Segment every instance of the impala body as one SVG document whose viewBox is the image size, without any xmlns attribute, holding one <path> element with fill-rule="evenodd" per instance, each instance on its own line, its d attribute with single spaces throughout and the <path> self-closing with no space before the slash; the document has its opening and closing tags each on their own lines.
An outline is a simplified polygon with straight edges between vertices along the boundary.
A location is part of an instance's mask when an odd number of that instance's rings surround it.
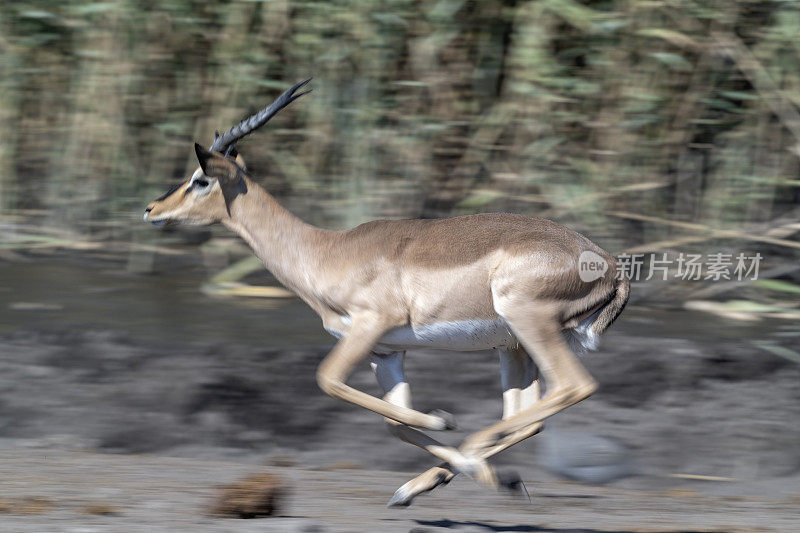
<svg viewBox="0 0 800 533">
<path fill-rule="evenodd" d="M 194 145 L 200 166 L 186 183 L 147 206 L 144 219 L 160 225 L 175 222 L 198 224 L 222 223 L 240 235 L 277 279 L 311 306 L 322 319 L 324 327 L 340 340 L 318 370 L 318 382 L 325 392 L 383 415 L 395 435 L 420 447 L 444 461 L 398 489 L 389 504 L 408 505 L 414 497 L 465 472 L 488 486 L 520 484 L 497 475 L 485 459 L 539 431 L 545 418 L 589 396 L 597 386 L 568 347 L 563 334 L 569 332 L 588 348 L 621 312 L 628 298 L 628 280 L 618 277 L 615 259 L 582 235 L 549 220 L 511 214 L 483 214 L 435 220 L 374 221 L 343 231 L 331 231 L 308 225 L 284 209 L 246 173 L 242 158 L 231 153 L 233 144 L 304 93 L 294 94 L 307 80 L 287 90 L 272 105 L 216 138 L 210 150 Z M 420 347 L 465 351 L 498 348 L 503 386 L 503 420 L 468 437 L 458 449 L 440 443 L 418 429 L 442 430 L 453 426 L 447 413 L 422 413 L 412 408 L 410 390 L 403 371 L 404 349 Z M 345 381 L 359 362 L 369 357 L 385 396 L 381 400 L 345 385 Z M 579 261 L 587 253 L 607 266 L 588 282 L 579 274 Z M 547 386 L 547 395 L 541 396 L 539 370 Z"/>
<path fill-rule="evenodd" d="M 321 312 L 327 330 L 340 337 L 348 330 L 350 310 L 364 308 L 397 315 L 397 325 L 379 340 L 378 347 L 391 348 L 427 347 L 463 351 L 515 347 L 519 343 L 508 324 L 498 313 L 494 305 L 493 291 L 513 282 L 521 268 L 531 273 L 529 289 L 558 308 L 562 328 L 575 327 L 599 305 L 617 282 L 608 278 L 591 285 L 579 281 L 577 259 L 585 249 L 601 254 L 611 263 L 614 259 L 582 236 L 550 221 L 511 214 L 480 214 L 446 219 L 369 222 L 348 231 L 332 233 L 327 240 L 327 265 L 320 265 L 333 273 L 321 288 L 327 302 Z M 564 280 L 581 290 L 579 302 L 574 301 L 575 294 L 565 294 Z"/>
</svg>

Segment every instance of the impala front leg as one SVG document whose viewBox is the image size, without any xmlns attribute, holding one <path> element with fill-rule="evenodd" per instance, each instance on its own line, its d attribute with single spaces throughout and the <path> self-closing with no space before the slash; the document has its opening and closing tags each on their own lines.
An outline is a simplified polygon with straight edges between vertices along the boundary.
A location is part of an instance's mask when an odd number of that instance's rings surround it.
<svg viewBox="0 0 800 533">
<path fill-rule="evenodd" d="M 534 405 L 540 398 L 540 385 L 538 379 L 538 370 L 526 351 L 519 346 L 516 350 L 499 350 L 503 396 L 503 419 L 509 418 Z M 458 473 L 448 462 L 431 468 L 404 484 L 395 494 L 390 504 L 396 506 L 408 506 L 417 495 L 433 490 L 440 485 L 449 483 Z M 506 436 L 494 446 L 479 451 L 475 454 L 481 459 L 486 460 L 519 442 L 540 432 L 544 424 L 538 423 Z"/>
<path fill-rule="evenodd" d="M 389 418 L 385 418 L 390 432 L 401 440 L 421 448 L 447 463 L 454 472 L 464 472 L 485 485 L 496 486 L 497 480 L 494 472 L 485 460 L 466 456 L 457 449 L 443 444 L 420 431 Z M 371 364 L 378 380 L 385 393 L 384 399 L 392 404 L 408 408 L 412 408 L 410 387 L 406 379 L 403 366 L 404 360 L 404 351 L 380 354 L 374 352 Z M 413 490 L 399 489 L 389 503 L 390 506 L 403 505 L 417 494 Z"/>
<path fill-rule="evenodd" d="M 352 317 L 352 325 L 349 330 L 319 366 L 317 374 L 317 381 L 321 389 L 330 396 L 358 405 L 402 424 L 432 430 L 443 430 L 448 428 L 448 423 L 444 418 L 423 413 L 404 406 L 396 405 L 375 397 L 346 385 L 346 381 L 357 365 L 369 355 L 372 349 L 392 325 L 370 315 L 360 317 Z"/>
</svg>

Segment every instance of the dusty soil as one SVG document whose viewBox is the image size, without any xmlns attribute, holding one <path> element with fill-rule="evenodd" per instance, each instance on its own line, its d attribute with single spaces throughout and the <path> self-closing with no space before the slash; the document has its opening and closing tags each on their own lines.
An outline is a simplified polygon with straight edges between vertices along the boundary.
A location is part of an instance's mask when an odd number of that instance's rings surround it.
<svg viewBox="0 0 800 533">
<path fill-rule="evenodd" d="M 87 287 L 73 283 L 80 295 L 54 291 L 1 287 L 0 375 L 0 531 L 596 531 L 797 531 L 800 483 L 800 365 L 763 345 L 795 350 L 800 333 L 793 323 L 741 326 L 694 314 L 630 307 L 608 335 L 600 352 L 584 359 L 602 387 L 597 395 L 548 421 L 545 432 L 497 457 L 494 464 L 519 471 L 533 497 L 530 503 L 491 493 L 462 477 L 416 500 L 410 510 L 384 508 L 395 489 L 415 474 L 436 463 L 422 452 L 389 436 L 378 416 L 325 397 L 314 384 L 314 369 L 331 345 L 313 331 L 309 343 L 296 342 L 313 320 L 293 306 L 269 310 L 245 306 L 210 316 L 199 299 L 182 312 L 160 316 L 156 326 L 141 318 L 155 307 L 137 307 L 135 298 L 143 289 L 128 279 L 129 290 L 112 283 L 84 310 Z M 418 409 L 444 409 L 455 414 L 461 429 L 437 435 L 447 443 L 459 443 L 467 433 L 497 420 L 501 411 L 499 375 L 495 353 L 410 352 L 407 369 Z M 208 517 L 215 492 L 223 485 L 258 472 L 273 472 L 288 480 L 292 491 L 277 516 L 251 520 Z M 554 464 L 553 451 L 574 450 L 598 437 L 616 445 L 616 458 L 632 475 L 601 486 L 563 480 Z M 270 318 L 259 339 L 223 335 L 227 328 L 257 325 L 260 316 Z M 350 383 L 372 393 L 379 392 L 366 365 Z M 152 334 L 167 321 L 175 322 L 179 337 Z M 104 305 L 116 315 L 92 318 L 91 308 Z M 19 302 L 20 293 L 36 297 Z"/>
<path fill-rule="evenodd" d="M 754 481 L 737 485 L 732 496 L 730 486 L 712 488 L 699 482 L 681 484 L 679 489 L 636 489 L 623 486 L 599 486 L 553 480 L 529 479 L 528 484 L 533 490 L 531 503 L 484 491 L 469 480 L 456 478 L 449 486 L 432 493 L 408 509 L 387 509 L 384 505 L 387 495 L 413 474 L 409 473 L 336 468 L 266 467 L 231 462 L 138 455 L 124 455 L 36 450 L 0 452 L 0 467 L 5 501 L 13 502 L 34 496 L 48 503 L 45 507 L 0 514 L 0 531 L 129 532 L 170 531 L 222 532 L 239 531 L 312 532 L 316 531 L 457 532 L 503 532 L 748 531 L 796 531 L 798 497 L 796 481 L 784 485 L 796 491 L 780 497 L 760 495 L 763 485 Z M 256 519 L 225 519 L 208 515 L 219 485 L 250 474 L 255 470 L 270 470 L 289 480 L 293 488 L 283 511 L 272 517 Z M 744 488 L 751 496 L 737 495 Z"/>
</svg>

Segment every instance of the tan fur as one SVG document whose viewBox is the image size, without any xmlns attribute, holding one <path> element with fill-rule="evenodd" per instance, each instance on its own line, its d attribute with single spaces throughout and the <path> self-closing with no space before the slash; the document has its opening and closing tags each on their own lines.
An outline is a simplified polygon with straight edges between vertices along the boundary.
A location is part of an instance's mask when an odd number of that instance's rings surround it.
<svg viewBox="0 0 800 533">
<path fill-rule="evenodd" d="M 452 465 L 469 463 L 468 472 L 481 482 L 495 487 L 498 481 L 485 458 L 539 431 L 541 420 L 591 395 L 597 385 L 569 349 L 561 333 L 602 308 L 603 323 L 598 334 L 618 315 L 627 298 L 627 281 L 617 281 L 615 259 L 583 236 L 553 221 L 512 214 L 483 214 L 435 220 L 374 221 L 346 231 L 330 231 L 307 225 L 284 209 L 243 171 L 243 161 L 237 164 L 217 153 L 198 150 L 201 167 L 178 191 L 148 206 L 145 219 L 206 224 L 222 223 L 240 235 L 282 284 L 295 292 L 319 314 L 328 329 L 344 335 L 319 368 L 318 381 L 324 392 L 382 414 L 396 427 L 395 434 L 449 462 L 408 483 L 400 503 L 406 503 L 418 493 L 446 480 L 463 468 Z M 539 399 L 537 379 L 534 396 L 530 396 L 500 422 L 469 437 L 459 449 L 444 446 L 412 427 L 443 430 L 447 425 L 441 417 L 413 410 L 408 402 L 388 401 L 371 396 L 345 385 L 348 376 L 390 330 L 401 327 L 416 327 L 454 321 L 504 319 L 519 341 L 525 358 L 532 357 L 547 387 L 547 395 Z M 587 284 L 579 278 L 578 258 L 583 251 L 595 252 L 611 266 L 601 278 Z M 199 177 L 210 181 L 210 190 L 198 191 L 190 183 Z"/>
</svg>

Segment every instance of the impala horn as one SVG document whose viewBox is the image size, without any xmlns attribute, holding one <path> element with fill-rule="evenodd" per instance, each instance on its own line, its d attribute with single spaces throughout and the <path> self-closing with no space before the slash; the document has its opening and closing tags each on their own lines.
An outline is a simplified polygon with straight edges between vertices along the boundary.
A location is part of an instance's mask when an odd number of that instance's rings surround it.
<svg viewBox="0 0 800 533">
<path fill-rule="evenodd" d="M 222 134 L 216 133 L 214 141 L 210 148 L 212 150 L 229 155 L 234 146 L 240 139 L 261 127 L 265 124 L 282 109 L 298 98 L 310 92 L 311 89 L 295 94 L 296 91 L 310 82 L 312 78 L 309 78 L 304 81 L 298 83 L 285 91 L 267 107 L 262 110 L 243 120 L 228 131 Z"/>
</svg>

